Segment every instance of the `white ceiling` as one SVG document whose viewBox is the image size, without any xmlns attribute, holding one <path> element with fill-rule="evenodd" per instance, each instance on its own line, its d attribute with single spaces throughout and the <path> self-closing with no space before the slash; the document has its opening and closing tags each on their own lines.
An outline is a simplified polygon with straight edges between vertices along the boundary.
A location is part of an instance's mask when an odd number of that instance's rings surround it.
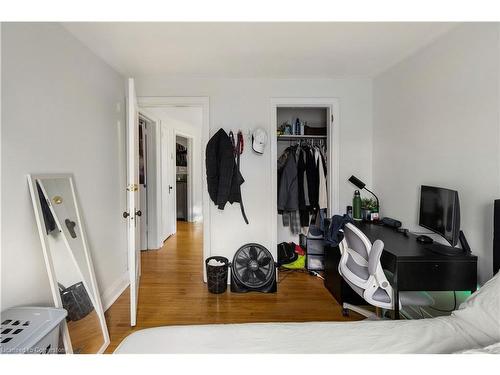
<svg viewBox="0 0 500 375">
<path fill-rule="evenodd" d="M 269 78 L 316 78 L 361 76 L 373 77 L 413 53 L 456 25 L 451 23 L 248 23 L 63 23 L 64 27 L 117 70 L 125 76 L 158 75 L 181 77 Z"/>
</svg>

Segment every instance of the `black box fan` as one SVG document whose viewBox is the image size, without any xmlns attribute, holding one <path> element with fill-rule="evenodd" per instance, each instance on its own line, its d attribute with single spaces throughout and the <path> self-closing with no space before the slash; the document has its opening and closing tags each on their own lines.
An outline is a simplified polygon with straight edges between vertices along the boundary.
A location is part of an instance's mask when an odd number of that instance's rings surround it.
<svg viewBox="0 0 500 375">
<path fill-rule="evenodd" d="M 276 273 L 276 265 L 270 252 L 264 246 L 254 243 L 250 243 L 239 248 L 235 254 L 231 266 L 231 291 L 241 293 L 253 291 L 268 293 L 277 292 Z"/>
</svg>

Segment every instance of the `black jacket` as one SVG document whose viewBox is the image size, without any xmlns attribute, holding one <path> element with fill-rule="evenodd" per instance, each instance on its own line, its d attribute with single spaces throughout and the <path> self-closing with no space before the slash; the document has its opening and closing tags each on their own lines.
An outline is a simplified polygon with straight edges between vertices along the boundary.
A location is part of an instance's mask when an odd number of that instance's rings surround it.
<svg viewBox="0 0 500 375">
<path fill-rule="evenodd" d="M 343 229 L 346 224 L 352 222 L 352 219 L 348 215 L 344 214 L 343 216 L 338 215 L 334 215 L 331 219 L 330 225 L 324 236 L 325 241 L 329 243 L 332 246 L 337 246 L 343 240 L 344 236 Z"/>
<path fill-rule="evenodd" d="M 297 173 L 297 163 L 295 157 L 296 148 L 290 147 L 284 152 L 288 153 L 285 164 L 280 173 L 280 180 L 278 186 L 278 211 L 295 211 L 299 209 L 299 200 Z"/>
<path fill-rule="evenodd" d="M 209 141 L 206 148 L 206 164 L 207 182 L 209 195 L 212 201 L 217 205 L 219 209 L 223 209 L 228 201 L 231 203 L 238 202 L 241 204 L 241 191 L 240 187 L 244 180 L 237 167 L 232 143 L 227 133 L 221 127 L 217 132 Z"/>
</svg>

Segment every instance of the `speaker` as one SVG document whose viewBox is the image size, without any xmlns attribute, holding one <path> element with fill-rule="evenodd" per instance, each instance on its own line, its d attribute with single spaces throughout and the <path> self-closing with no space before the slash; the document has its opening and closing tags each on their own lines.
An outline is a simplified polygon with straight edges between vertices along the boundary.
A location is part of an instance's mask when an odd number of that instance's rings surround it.
<svg viewBox="0 0 500 375">
<path fill-rule="evenodd" d="M 387 217 L 384 217 L 381 222 L 382 222 L 383 225 L 391 227 L 395 229 L 397 229 L 401 227 L 402 225 L 401 221 Z"/>
<path fill-rule="evenodd" d="M 496 274 L 500 268 L 500 199 L 494 201 L 494 225 L 493 248 L 493 273 Z"/>
</svg>

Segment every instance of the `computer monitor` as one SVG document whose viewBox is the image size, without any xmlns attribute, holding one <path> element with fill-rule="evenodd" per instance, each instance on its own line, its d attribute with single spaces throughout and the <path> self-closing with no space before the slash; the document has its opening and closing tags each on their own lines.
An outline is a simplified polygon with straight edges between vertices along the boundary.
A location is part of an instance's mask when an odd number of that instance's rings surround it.
<svg viewBox="0 0 500 375">
<path fill-rule="evenodd" d="M 459 237 L 460 225 L 460 205 L 457 191 L 449 189 L 422 185 L 421 187 L 420 204 L 419 225 L 440 235 L 446 239 L 452 246 L 456 246 Z"/>
</svg>

